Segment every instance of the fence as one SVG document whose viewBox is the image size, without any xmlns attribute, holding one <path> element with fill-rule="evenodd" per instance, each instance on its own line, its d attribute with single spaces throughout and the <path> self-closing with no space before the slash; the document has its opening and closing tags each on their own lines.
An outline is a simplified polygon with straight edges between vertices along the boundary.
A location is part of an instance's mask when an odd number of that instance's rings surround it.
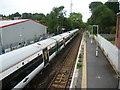
<svg viewBox="0 0 120 90">
<path fill-rule="evenodd" d="M 119 73 L 120 73 L 120 64 L 119 66 L 120 62 L 120 51 L 117 47 L 107 40 L 100 35 L 97 35 L 99 36 L 94 38 L 98 41 L 98 42 L 103 51 L 111 64 L 112 64 L 113 68 Z"/>
<path fill-rule="evenodd" d="M 115 38 L 115 34 L 100 34 L 102 37 L 107 38 Z"/>
</svg>

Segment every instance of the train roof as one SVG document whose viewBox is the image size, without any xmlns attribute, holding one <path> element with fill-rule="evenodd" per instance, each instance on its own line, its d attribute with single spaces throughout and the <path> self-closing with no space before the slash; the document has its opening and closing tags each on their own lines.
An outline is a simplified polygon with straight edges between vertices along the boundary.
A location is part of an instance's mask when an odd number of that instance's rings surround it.
<svg viewBox="0 0 120 90">
<path fill-rule="evenodd" d="M 5 54 L 0 55 L 0 58 L 3 58 L 1 59 L 0 60 L 2 65 L 2 69 L 0 69 L 0 72 L 4 71 L 6 69 L 12 65 L 14 65 L 16 63 L 20 62 L 20 61 L 25 59 L 26 57 L 30 56 L 36 52 L 37 52 L 43 48 L 41 47 L 36 46 L 36 43 L 19 49 L 17 49 L 13 51 L 9 52 Z M 3 67 L 4 65 L 4 69 Z"/>
<path fill-rule="evenodd" d="M 49 45 L 56 42 L 56 40 L 58 40 L 62 38 L 60 35 L 59 35 L 52 37 L 38 42 L 30 45 L 28 46 L 23 47 L 19 49 L 17 49 L 13 51 L 9 52 L 5 54 L 0 55 L 0 58 L 3 58 L 1 59 L 0 60 L 0 61 L 2 65 L 1 66 L 5 68 L 0 69 L 0 73 L 1 72 L 8 68 L 16 63 L 21 62 L 19 61 L 26 59 L 24 58 L 28 57 L 37 52 L 40 50 L 44 49 L 44 48 L 49 46 L 47 45 Z M 8 59 L 9 57 L 9 61 Z"/>
<path fill-rule="evenodd" d="M 26 22 L 31 20 L 42 25 L 47 26 L 43 24 L 42 23 L 32 19 L 20 19 L 18 20 L 6 20 L 0 21 L 0 28 L 2 28 L 13 25 L 21 23 Z"/>
<path fill-rule="evenodd" d="M 44 48 L 56 42 L 57 41 L 51 38 L 49 38 L 38 42 L 37 43 L 37 44 L 42 46 L 42 48 Z"/>
<path fill-rule="evenodd" d="M 71 33 L 67 32 L 60 35 L 63 37 L 66 37 Z"/>
<path fill-rule="evenodd" d="M 59 35 L 56 36 L 52 37 L 51 38 L 58 41 L 59 40 L 63 38 Z"/>
<path fill-rule="evenodd" d="M 40 51 L 46 47 L 47 47 L 51 44 L 61 39 L 63 39 L 64 36 L 65 38 L 69 36 L 72 32 L 68 32 L 52 37 L 38 42 L 30 45 L 28 46 L 23 47 L 19 49 L 17 49 L 13 51 L 9 52 L 5 54 L 0 55 L 0 72 L 2 72 L 7 69 L 16 64 L 24 60 L 34 54 Z M 75 29 L 74 31 L 76 31 Z"/>
</svg>

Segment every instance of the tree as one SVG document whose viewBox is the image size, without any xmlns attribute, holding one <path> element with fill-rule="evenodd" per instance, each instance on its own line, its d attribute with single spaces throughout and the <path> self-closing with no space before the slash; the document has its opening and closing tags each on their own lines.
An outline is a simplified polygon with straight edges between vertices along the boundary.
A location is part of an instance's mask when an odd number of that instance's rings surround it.
<svg viewBox="0 0 120 90">
<path fill-rule="evenodd" d="M 71 24 L 72 22 L 70 18 L 68 17 L 69 18 L 65 17 L 64 19 L 63 26 L 65 28 L 65 32 L 66 31 L 72 30 L 72 25 Z"/>
<path fill-rule="evenodd" d="M 42 13 L 36 13 L 31 15 L 33 16 L 31 17 L 32 19 L 40 21 L 41 20 L 45 18 L 45 15 Z"/>
<path fill-rule="evenodd" d="M 107 2 L 104 4 L 116 14 L 119 12 L 119 2 Z"/>
<path fill-rule="evenodd" d="M 99 25 L 99 33 L 106 33 L 115 32 L 113 30 L 115 26 L 116 21 L 115 20 L 116 16 L 115 18 L 115 13 L 109 8 L 105 5 L 99 4 L 99 6 L 93 5 L 96 3 L 91 2 L 93 3 L 89 4 L 95 7 L 92 7 L 92 14 L 90 18 L 89 18 L 87 23 L 91 25 Z M 91 10 L 91 7 L 90 8 Z"/>
<path fill-rule="evenodd" d="M 22 15 L 17 12 L 13 14 L 11 14 L 8 16 L 7 17 L 7 18 L 12 19 L 14 19 L 14 17 L 22 16 L 23 19 L 32 19 L 37 20 L 46 25 L 48 28 L 47 28 L 49 33 L 53 33 L 58 34 L 63 32 L 62 29 L 62 28 L 66 28 L 65 29 L 64 31 L 68 31 L 72 29 L 79 28 L 84 28 L 85 26 L 85 25 L 82 20 L 82 14 L 78 13 L 70 13 L 72 14 L 68 17 L 64 17 L 66 16 L 66 11 L 64 11 L 64 6 L 59 6 L 61 7 L 54 7 L 51 12 L 46 15 L 45 15 L 42 13 L 22 13 Z"/>
<path fill-rule="evenodd" d="M 17 12 L 13 14 L 13 17 L 21 17 L 21 13 L 20 15 L 19 12 Z"/>
<path fill-rule="evenodd" d="M 32 13 L 23 13 L 22 16 L 23 19 L 31 19 L 32 17 Z"/>
<path fill-rule="evenodd" d="M 1 15 L 0 13 L 0 17 L 3 17 L 2 13 Z"/>
<path fill-rule="evenodd" d="M 104 5 L 102 6 L 101 6 L 97 8 L 96 8 L 94 12 L 101 10 L 101 12 L 99 12 L 99 14 L 95 17 L 97 17 L 96 20 L 97 18 L 96 23 L 97 24 L 100 26 L 100 32 L 103 33 L 110 33 L 112 27 L 115 26 L 115 14 L 108 8 Z"/>
<path fill-rule="evenodd" d="M 55 34 L 58 34 L 58 31 L 60 31 L 60 33 L 63 26 L 64 19 L 65 13 L 65 11 L 63 11 L 64 7 L 62 6 L 58 7 L 54 7 L 52 11 L 51 10 L 50 14 L 47 14 L 47 21 L 48 19 L 47 23 L 48 27 L 48 31 L 51 33 L 55 32 Z"/>
<path fill-rule="evenodd" d="M 21 17 L 21 13 L 20 15 L 19 12 L 17 12 L 13 14 L 9 14 L 7 17 L 8 19 L 12 19 L 13 21 L 14 17 Z"/>
<path fill-rule="evenodd" d="M 90 9 L 92 13 L 93 11 L 93 10 L 99 6 L 103 5 L 103 3 L 101 2 L 91 2 L 89 5 L 89 9 Z"/>
<path fill-rule="evenodd" d="M 73 29 L 78 28 L 79 28 L 79 29 L 84 27 L 84 24 L 82 20 L 82 14 L 73 12 L 73 13 L 70 14 L 70 18 L 72 26 Z"/>
</svg>

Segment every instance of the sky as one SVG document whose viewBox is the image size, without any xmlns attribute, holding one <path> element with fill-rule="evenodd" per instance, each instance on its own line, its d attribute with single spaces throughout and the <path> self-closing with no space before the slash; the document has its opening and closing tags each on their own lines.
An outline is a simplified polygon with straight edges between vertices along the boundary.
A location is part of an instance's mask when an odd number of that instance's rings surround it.
<svg viewBox="0 0 120 90">
<path fill-rule="evenodd" d="M 29 13 L 42 13 L 46 15 L 48 12 L 49 14 L 51 10 L 52 12 L 53 7 L 57 7 L 62 6 L 66 7 L 64 9 L 66 12 L 68 16 L 70 12 L 70 6 L 71 0 L 0 0 L 0 14 L 7 15 L 17 12 L 19 12 L 21 14 L 26 12 Z M 81 13 L 83 16 L 83 21 L 86 22 L 87 20 L 91 15 L 91 13 L 89 9 L 89 4 L 94 1 L 100 1 L 104 3 L 108 1 L 109 0 L 72 0 L 73 5 L 72 6 L 72 12 Z"/>
</svg>

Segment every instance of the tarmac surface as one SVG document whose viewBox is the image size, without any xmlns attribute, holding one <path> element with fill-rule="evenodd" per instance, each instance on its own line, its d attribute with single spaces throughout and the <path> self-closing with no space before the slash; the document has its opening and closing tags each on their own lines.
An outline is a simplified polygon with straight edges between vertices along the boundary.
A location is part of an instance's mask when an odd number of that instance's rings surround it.
<svg viewBox="0 0 120 90">
<path fill-rule="evenodd" d="M 87 71 L 87 88 L 117 88 L 118 86 L 118 79 L 116 74 L 112 67 L 102 52 L 100 48 L 98 49 L 99 51 L 98 57 L 97 58 L 95 53 L 96 49 L 96 43 L 94 39 L 92 44 L 91 45 L 91 40 L 88 36 L 86 39 L 87 40 L 86 55 Z"/>
</svg>

